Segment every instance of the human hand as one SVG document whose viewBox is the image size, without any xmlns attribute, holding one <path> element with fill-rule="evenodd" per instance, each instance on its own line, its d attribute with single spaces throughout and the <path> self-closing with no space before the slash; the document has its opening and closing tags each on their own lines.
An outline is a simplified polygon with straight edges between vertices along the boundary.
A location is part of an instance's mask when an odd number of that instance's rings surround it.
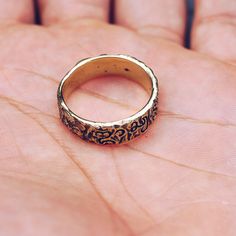
<svg viewBox="0 0 236 236">
<path fill-rule="evenodd" d="M 236 58 L 236 33 L 234 13 L 236 9 L 235 0 L 212 1 L 214 0 L 197 1 L 197 12 L 192 34 L 192 50 L 182 47 L 185 23 L 184 16 L 184 1 L 156 0 L 145 1 L 125 0 L 116 1 L 116 26 L 108 23 L 108 0 L 85 1 L 41 0 L 40 5 L 42 25 L 33 25 L 34 11 L 30 0 L 12 1 L 2 1 L 0 3 L 1 26 L 0 43 L 0 101 L 1 107 L 0 146 L 1 150 L 0 185 L 1 192 L 0 199 L 0 235 L 57 235 L 123 235 L 168 236 L 219 235 L 232 236 L 236 234 L 235 218 L 236 212 L 236 70 L 234 63 Z M 59 120 L 56 97 L 56 92 L 60 79 L 79 59 L 98 55 L 103 53 L 119 53 L 132 55 L 143 61 L 152 68 L 157 75 L 160 83 L 159 112 L 157 120 L 145 135 L 127 145 L 103 147 L 86 143 L 68 131 Z M 147 97 L 140 88 L 131 82 L 120 79 L 108 80 L 104 78 L 87 84 L 76 93 L 72 103 L 78 111 L 92 118 L 103 119 L 112 112 L 113 117 L 132 113 Z"/>
</svg>

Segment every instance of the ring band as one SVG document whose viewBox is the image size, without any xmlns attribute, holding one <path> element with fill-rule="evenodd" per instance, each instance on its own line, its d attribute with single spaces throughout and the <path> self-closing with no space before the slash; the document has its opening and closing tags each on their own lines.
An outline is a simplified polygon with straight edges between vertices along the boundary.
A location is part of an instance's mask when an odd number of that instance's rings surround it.
<svg viewBox="0 0 236 236">
<path fill-rule="evenodd" d="M 57 96 L 60 118 L 65 125 L 74 133 L 84 140 L 90 142 L 103 145 L 108 144 L 121 144 L 126 143 L 144 133 L 153 122 L 157 114 L 158 92 L 158 82 L 152 70 L 142 62 L 133 57 L 125 55 L 100 55 L 100 56 L 84 59 L 77 63 L 66 75 L 59 84 Z M 120 75 L 133 80 L 137 82 L 147 90 L 150 96 L 149 100 L 143 108 L 132 116 L 121 120 L 110 122 L 96 122 L 85 119 L 79 116 L 69 109 L 66 103 L 66 100 L 71 93 L 82 84 L 88 80 L 103 75 Z"/>
</svg>

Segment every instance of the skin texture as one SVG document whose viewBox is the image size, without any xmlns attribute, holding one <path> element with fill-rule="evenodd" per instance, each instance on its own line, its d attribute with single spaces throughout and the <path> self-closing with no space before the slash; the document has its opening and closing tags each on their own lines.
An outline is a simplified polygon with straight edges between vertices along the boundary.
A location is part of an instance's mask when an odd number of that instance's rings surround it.
<svg viewBox="0 0 236 236">
<path fill-rule="evenodd" d="M 160 0 L 147 1 L 125 0 L 116 1 L 115 24 L 111 25 L 107 21 L 109 13 L 108 1 L 103 0 L 89 1 L 39 0 L 40 13 L 43 25 L 33 25 L 34 14 L 32 1 L 27 0 L 17 1 L 12 0 L 6 1 L 0 0 L 0 148 L 0 235 L 12 236 L 21 234 L 27 236 L 52 235 L 65 236 L 63 235 L 144 236 L 193 236 L 197 235 L 216 236 L 234 236 L 236 232 L 236 71 L 235 63 L 236 53 L 235 0 L 208 0 L 196 1 L 196 15 L 192 32 L 192 50 L 185 49 L 182 45 L 185 22 L 184 15 L 184 1 Z M 67 71 L 80 59 L 104 53 L 120 53 L 132 55 L 148 64 L 158 76 L 160 84 L 160 95 L 159 114 L 157 120 L 144 136 L 129 144 L 117 147 L 103 147 L 85 143 L 67 130 L 59 120 L 57 107 L 56 94 L 58 83 Z M 74 110 L 92 119 L 102 120 L 120 118 L 133 113 L 147 99 L 147 95 L 139 86 L 128 80 L 110 77 L 95 80 L 85 85 L 72 96 L 70 102 Z M 168 17 L 157 17 L 166 12 Z"/>
</svg>

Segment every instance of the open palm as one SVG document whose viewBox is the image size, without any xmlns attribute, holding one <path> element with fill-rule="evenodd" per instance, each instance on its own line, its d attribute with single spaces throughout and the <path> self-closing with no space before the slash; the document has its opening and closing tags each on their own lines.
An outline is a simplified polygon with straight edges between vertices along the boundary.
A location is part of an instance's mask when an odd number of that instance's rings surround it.
<svg viewBox="0 0 236 236">
<path fill-rule="evenodd" d="M 184 27 L 184 1 L 158 0 L 118 0 L 116 4 L 116 25 L 107 23 L 108 7 L 108 0 L 85 1 L 45 0 L 39 1 L 43 26 L 31 25 L 33 16 L 32 4 L 29 0 L 13 1 L 0 0 L 1 27 L 0 42 L 0 152 L 0 235 L 51 235 L 123 235 L 168 236 L 223 235 L 232 236 L 236 234 L 236 70 L 234 63 L 236 59 L 236 34 L 235 19 L 231 16 L 236 9 L 235 0 L 207 1 L 197 1 L 197 13 L 192 35 L 192 46 L 194 50 L 187 50 L 182 46 Z M 103 53 L 119 53 L 132 55 L 143 61 L 153 69 L 159 78 L 160 86 L 160 97 L 159 114 L 157 120 L 144 136 L 129 144 L 121 146 L 103 147 L 86 143 L 68 131 L 62 124 L 58 116 L 56 93 L 58 83 L 65 73 L 80 59 Z M 116 117 L 131 114 L 147 97 L 138 86 L 128 81 L 105 78 L 89 83 L 77 92 L 73 104 L 78 111 L 91 118 L 103 119 L 111 113 Z M 98 110 L 104 111 L 101 115 Z"/>
</svg>

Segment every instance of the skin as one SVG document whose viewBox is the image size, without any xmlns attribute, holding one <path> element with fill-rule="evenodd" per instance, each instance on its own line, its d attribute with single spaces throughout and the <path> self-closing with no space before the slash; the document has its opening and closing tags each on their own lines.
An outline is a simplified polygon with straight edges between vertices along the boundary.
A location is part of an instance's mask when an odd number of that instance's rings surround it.
<svg viewBox="0 0 236 236">
<path fill-rule="evenodd" d="M 103 0 L 89 1 L 42 0 L 38 2 L 40 10 L 42 25 L 33 25 L 34 13 L 32 1 L 0 0 L 0 145 L 0 234 L 13 236 L 21 234 L 26 236 L 51 235 L 101 235 L 186 236 L 204 235 L 209 236 L 232 236 L 236 234 L 236 71 L 235 63 L 236 53 L 235 0 L 208 0 L 196 1 L 196 14 L 192 31 L 191 49 L 187 49 L 182 46 L 185 25 L 184 8 L 184 1 L 160 0 L 150 0 L 148 5 L 144 0 L 121 0 L 116 2 L 115 17 L 115 24 L 108 24 L 108 1 Z M 102 53 L 120 53 L 132 55 L 143 61 L 151 67 L 157 75 L 160 83 L 159 112 L 157 120 L 146 134 L 135 141 L 123 146 L 103 147 L 86 143 L 68 131 L 62 124 L 58 117 L 56 93 L 59 82 L 66 72 L 80 59 Z M 133 113 L 149 97 L 141 88 L 129 80 L 109 77 L 95 80 L 87 84 L 73 94 L 70 101 L 71 106 L 83 116 L 99 120 L 119 118 Z"/>
</svg>

